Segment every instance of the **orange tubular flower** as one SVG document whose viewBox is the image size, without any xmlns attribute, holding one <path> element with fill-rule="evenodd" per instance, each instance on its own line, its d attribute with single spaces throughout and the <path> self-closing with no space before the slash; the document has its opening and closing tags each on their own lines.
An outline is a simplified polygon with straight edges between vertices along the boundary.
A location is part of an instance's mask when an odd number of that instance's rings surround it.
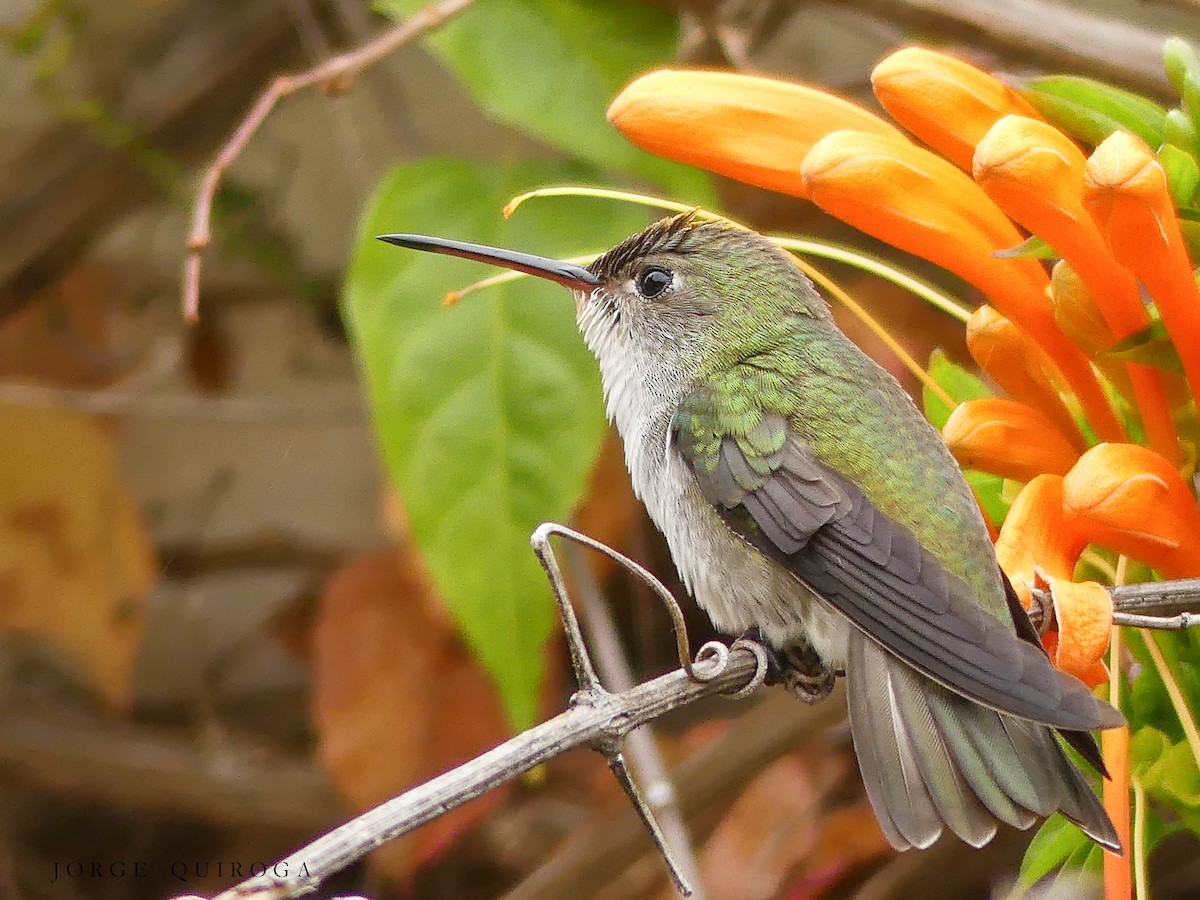
<svg viewBox="0 0 1200 900">
<path fill-rule="evenodd" d="M 984 398 L 961 403 L 952 412 L 943 429 L 943 438 L 954 456 L 964 468 L 976 469 L 1021 481 L 1029 481 L 1041 473 L 1066 474 L 1078 458 L 1078 452 L 1041 412 L 1020 402 L 1004 398 Z"/>
<path fill-rule="evenodd" d="M 1039 119 L 1037 112 L 1020 95 L 991 75 L 955 57 L 920 47 L 908 47 L 891 54 L 876 66 L 871 77 L 875 96 L 883 107 L 908 130 L 966 171 L 970 171 L 975 145 L 996 121 L 1010 113 Z"/>
<path fill-rule="evenodd" d="M 999 120 L 982 139 L 975 150 L 973 173 L 976 181 L 1008 216 L 1052 245 L 1073 267 L 1087 287 L 1114 337 L 1119 341 L 1151 324 L 1133 275 L 1112 258 L 1098 229 L 1082 205 L 1082 180 L 1086 159 L 1076 145 L 1055 128 L 1041 121 L 1010 115 Z M 1160 373 L 1147 366 L 1130 364 L 1127 371 L 1151 446 L 1176 463 L 1182 456 Z"/>
<path fill-rule="evenodd" d="M 1196 284 L 1163 168 L 1151 150 L 1138 138 L 1118 130 L 1101 143 L 1085 164 L 1083 201 L 1117 261 L 1132 271 L 1148 290 L 1175 345 L 1194 393 L 1200 389 L 1200 292 Z"/>
<path fill-rule="evenodd" d="M 1102 659 L 1107 650 L 1111 634 L 1113 606 L 1111 594 L 1097 582 L 1075 583 L 1066 579 L 1046 578 L 1053 602 L 1056 630 L 1045 635 L 1044 644 L 1056 667 L 1075 675 L 1092 687 L 1108 681 L 1108 671 Z"/>
<path fill-rule="evenodd" d="M 1029 341 L 1012 322 L 987 304 L 975 309 L 966 326 L 966 341 L 969 352 L 983 371 L 1010 397 L 1040 410 L 1080 452 L 1085 448 L 1076 423 L 1046 375 L 1052 364 L 1038 346 Z"/>
<path fill-rule="evenodd" d="M 1078 521 L 1080 530 L 1088 540 L 1145 562 L 1170 579 L 1200 575 L 1200 511 L 1190 489 L 1172 464 L 1150 449 L 1135 444 L 1102 444 L 1086 452 L 1076 463 L 1063 481 L 1064 510 Z"/>
<path fill-rule="evenodd" d="M 997 557 L 1026 609 L 1031 605 L 1030 589 L 1034 586 L 1036 571 L 1040 570 L 1048 576 L 1063 579 L 1071 579 L 1078 559 L 1088 542 L 1063 510 L 1063 477 L 1044 473 L 1036 477 L 1023 487 L 1009 511 L 995 546 Z"/>
<path fill-rule="evenodd" d="M 1056 629 L 1044 635 L 1043 641 L 1056 666 L 1075 675 L 1091 685 L 1103 683 L 1109 676 L 1102 657 L 1108 645 L 1112 611 L 1111 598 L 1101 586 L 1093 583 L 1077 585 L 1071 582 L 1076 562 L 1088 542 L 1063 507 L 1063 480 L 1060 476 L 1045 474 L 1032 479 L 1021 491 L 1008 514 L 996 545 L 997 556 L 1023 605 L 1028 609 L 1032 605 L 1031 587 L 1049 587 L 1054 606 Z"/>
<path fill-rule="evenodd" d="M 1023 236 L 969 177 L 942 158 L 895 137 L 839 130 L 818 141 L 800 167 L 809 198 L 827 212 L 870 235 L 952 271 L 984 292 L 1005 316 L 1013 321 L 1045 350 L 1080 401 L 1094 429 L 1104 438 L 1123 440 L 1125 436 L 1085 356 L 1056 325 L 1043 296 L 1049 280 L 1036 260 L 996 258 L 994 252 L 1020 244 Z"/>
<path fill-rule="evenodd" d="M 796 196 L 806 196 L 798 167 L 814 143 L 829 132 L 843 127 L 884 135 L 907 143 L 907 139 L 893 126 L 859 106 L 816 89 L 788 82 L 727 72 L 660 70 L 638 78 L 621 92 L 608 108 L 608 118 L 632 143 L 656 155 L 687 163 L 757 186 Z"/>
</svg>

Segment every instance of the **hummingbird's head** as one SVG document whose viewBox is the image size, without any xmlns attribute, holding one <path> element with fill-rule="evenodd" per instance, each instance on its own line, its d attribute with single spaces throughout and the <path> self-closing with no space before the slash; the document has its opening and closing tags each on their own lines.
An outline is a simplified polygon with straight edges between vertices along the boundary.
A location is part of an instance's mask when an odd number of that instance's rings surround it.
<svg viewBox="0 0 1200 900">
<path fill-rule="evenodd" d="M 606 372 L 629 365 L 657 371 L 655 377 L 694 378 L 713 368 L 770 347 L 781 318 L 800 316 L 826 319 L 829 309 L 788 255 L 762 236 L 725 220 L 704 220 L 691 212 L 659 220 L 602 255 L 586 268 L 538 256 L 438 238 L 401 234 L 380 236 L 385 242 L 488 262 L 555 281 L 573 290 L 581 332 Z"/>
<path fill-rule="evenodd" d="M 754 351 L 759 340 L 767 340 L 773 322 L 786 315 L 827 316 L 827 307 L 787 254 L 761 235 L 725 220 L 704 220 L 689 212 L 660 220 L 608 251 L 586 268 L 600 283 L 586 290 L 576 290 L 578 320 L 588 344 L 602 359 L 607 351 L 627 349 L 675 360 L 684 369 L 729 362 L 729 356 Z"/>
</svg>

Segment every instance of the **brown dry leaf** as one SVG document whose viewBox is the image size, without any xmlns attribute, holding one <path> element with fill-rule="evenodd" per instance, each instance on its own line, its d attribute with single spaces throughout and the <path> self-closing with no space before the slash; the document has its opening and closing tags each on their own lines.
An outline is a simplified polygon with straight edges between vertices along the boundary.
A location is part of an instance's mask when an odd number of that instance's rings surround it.
<svg viewBox="0 0 1200 900">
<path fill-rule="evenodd" d="M 763 771 L 746 789 L 726 813 L 700 853 L 699 861 L 702 879 L 708 895 L 719 900 L 769 900 L 777 895 L 789 871 L 809 854 L 817 841 L 822 823 L 822 778 L 799 756 L 785 756 Z M 675 895 L 668 891 L 661 895 L 664 899 Z"/>
<path fill-rule="evenodd" d="M 144 629 L 144 600 L 155 581 L 157 566 L 148 533 L 122 481 L 110 435 L 92 417 L 70 410 L 32 408 L 0 404 L 0 579 L 0 628 L 45 638 L 69 652 L 80 663 L 86 680 L 114 707 L 126 708 L 130 700 L 131 672 Z"/>
<path fill-rule="evenodd" d="M 854 805 L 839 808 L 830 812 L 824 817 L 819 838 L 800 868 L 793 870 L 785 896 L 790 900 L 799 900 L 821 896 L 846 875 L 849 870 L 878 857 L 895 853 L 881 831 L 869 802 L 865 798 Z"/>
<path fill-rule="evenodd" d="M 358 810 L 367 809 L 494 746 L 508 736 L 500 704 L 491 682 L 440 614 L 427 577 L 414 560 L 395 550 L 357 558 L 332 577 L 323 592 L 314 630 L 314 719 L 319 738 L 319 754 L 340 793 Z M 376 852 L 375 862 L 391 877 L 404 879 L 505 798 L 501 787 Z"/>
<path fill-rule="evenodd" d="M 96 387 L 108 384 L 122 376 L 123 370 L 115 361 L 111 331 L 111 320 L 124 303 L 116 273 L 99 266 L 81 266 L 72 270 L 13 314 L 0 319 L 0 376 L 35 379 L 66 387 Z"/>
</svg>

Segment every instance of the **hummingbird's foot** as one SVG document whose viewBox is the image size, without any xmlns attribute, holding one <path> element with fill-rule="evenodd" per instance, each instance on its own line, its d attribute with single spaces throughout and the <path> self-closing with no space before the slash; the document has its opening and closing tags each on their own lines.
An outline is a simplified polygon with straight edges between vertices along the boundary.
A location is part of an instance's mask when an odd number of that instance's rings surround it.
<svg viewBox="0 0 1200 900">
<path fill-rule="evenodd" d="M 813 704 L 827 698 L 834 688 L 837 672 L 826 665 L 816 650 L 807 644 L 792 646 L 779 653 L 785 662 L 783 683 L 787 690 L 799 699 L 808 704 Z"/>
<path fill-rule="evenodd" d="M 756 626 L 745 631 L 739 640 L 754 641 L 766 650 L 768 665 L 764 683 L 769 686 L 781 684 L 791 693 L 806 703 L 813 704 L 824 699 L 832 692 L 837 676 L 845 673 L 828 668 L 818 653 L 809 644 L 794 645 L 781 651 L 768 643 L 761 630 Z"/>
</svg>

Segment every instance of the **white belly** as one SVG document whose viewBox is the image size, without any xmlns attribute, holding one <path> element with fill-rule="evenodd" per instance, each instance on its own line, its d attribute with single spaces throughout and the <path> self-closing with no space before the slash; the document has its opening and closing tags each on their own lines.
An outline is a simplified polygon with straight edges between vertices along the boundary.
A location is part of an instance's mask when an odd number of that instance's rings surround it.
<svg viewBox="0 0 1200 900">
<path fill-rule="evenodd" d="M 781 649 L 807 641 L 830 666 L 843 669 L 847 652 L 847 639 L 851 625 L 783 567 L 738 537 L 703 498 L 680 454 L 666 445 L 667 421 L 649 422 L 625 436 L 626 456 L 636 491 L 665 539 L 685 585 L 721 632 L 736 636 L 757 625 L 771 645 Z"/>
</svg>

